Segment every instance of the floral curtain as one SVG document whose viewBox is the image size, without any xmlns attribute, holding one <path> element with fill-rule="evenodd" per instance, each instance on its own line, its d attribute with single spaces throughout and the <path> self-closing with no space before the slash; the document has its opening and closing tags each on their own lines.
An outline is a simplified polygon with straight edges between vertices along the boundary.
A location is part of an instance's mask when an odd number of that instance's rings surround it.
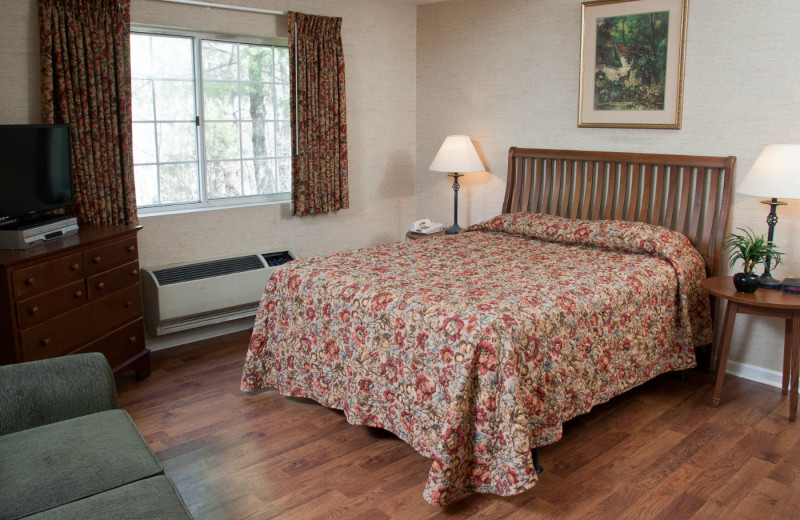
<svg viewBox="0 0 800 520">
<path fill-rule="evenodd" d="M 136 224 L 137 219 L 132 160 L 132 126 L 130 68 L 130 0 L 39 0 L 39 14 L 42 81 L 42 119 L 45 124 L 69 123 L 71 135 L 74 204 L 73 211 L 79 222 L 98 224 Z"/>
<path fill-rule="evenodd" d="M 302 215 L 323 213 L 349 207 L 347 137 L 345 98 L 345 71 L 341 35 L 341 18 L 330 18 L 289 12 L 289 49 L 291 88 L 292 165 L 292 211 L 294 215 Z"/>
</svg>

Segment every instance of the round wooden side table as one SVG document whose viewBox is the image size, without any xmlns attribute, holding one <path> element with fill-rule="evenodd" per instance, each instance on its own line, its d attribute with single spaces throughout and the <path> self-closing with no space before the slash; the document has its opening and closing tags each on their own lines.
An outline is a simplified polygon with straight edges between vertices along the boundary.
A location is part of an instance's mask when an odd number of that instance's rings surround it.
<svg viewBox="0 0 800 520">
<path fill-rule="evenodd" d="M 732 277 L 709 277 L 702 282 L 703 287 L 712 295 L 727 301 L 722 328 L 721 342 L 716 358 L 716 383 L 711 406 L 717 407 L 720 403 L 722 387 L 736 315 L 738 313 L 784 318 L 785 324 L 784 353 L 782 383 L 782 395 L 786 395 L 791 385 L 789 404 L 789 421 L 796 421 L 798 400 L 798 378 L 800 355 L 800 295 L 783 293 L 779 290 L 761 288 L 750 294 L 738 292 L 734 287 Z"/>
</svg>

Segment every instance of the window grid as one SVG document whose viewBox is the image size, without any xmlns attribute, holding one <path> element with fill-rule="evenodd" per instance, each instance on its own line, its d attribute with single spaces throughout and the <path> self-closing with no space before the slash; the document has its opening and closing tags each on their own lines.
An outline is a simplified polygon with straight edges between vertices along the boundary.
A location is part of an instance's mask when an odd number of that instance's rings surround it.
<svg viewBox="0 0 800 520">
<path fill-rule="evenodd" d="M 201 38 L 193 38 L 193 66 L 195 77 L 195 98 L 196 112 L 199 118 L 198 123 L 207 121 L 205 119 L 203 96 L 203 85 L 204 79 L 203 75 L 201 41 Z M 199 169 L 198 174 L 199 191 L 202 203 L 208 202 L 207 191 L 202 188 L 208 185 L 207 177 L 205 124 L 196 124 L 197 136 L 198 158 Z"/>
<path fill-rule="evenodd" d="M 185 81 L 184 78 L 140 77 L 134 79 L 144 79 L 149 84 L 152 119 L 147 120 L 137 119 L 136 123 L 148 123 L 153 125 L 153 148 L 156 163 L 134 160 L 135 166 L 155 166 L 156 204 L 142 204 L 139 209 L 160 208 L 168 206 L 187 205 L 196 206 L 221 201 L 236 204 L 237 199 L 248 204 L 255 199 L 288 201 L 288 192 L 278 192 L 280 186 L 285 182 L 280 179 L 281 172 L 287 173 L 280 165 L 291 156 L 285 154 L 288 143 L 281 145 L 281 128 L 288 124 L 288 116 L 277 105 L 283 101 L 278 99 L 278 86 L 287 82 L 278 81 L 276 74 L 279 69 L 285 74 L 288 63 L 280 67 L 281 54 L 277 45 L 261 45 L 273 49 L 269 54 L 271 73 L 265 81 L 251 81 L 243 75 L 242 51 L 244 46 L 252 43 L 212 38 L 192 37 L 138 31 L 133 33 L 151 36 L 147 46 L 151 56 L 156 52 L 154 36 L 173 36 L 191 39 L 193 68 L 194 98 L 194 108 L 198 122 L 195 133 L 196 160 L 168 160 L 163 156 L 161 125 L 172 123 L 187 123 L 180 119 L 161 119 L 158 110 L 157 81 Z M 203 43 L 215 41 L 230 43 L 235 54 L 236 89 L 236 102 L 233 116 L 239 119 L 205 119 L 204 87 L 206 83 L 230 83 L 234 81 L 222 79 L 205 79 L 203 67 Z M 259 155 L 255 146 L 250 154 L 245 158 L 245 126 L 249 125 L 251 140 L 257 121 L 243 111 L 243 101 L 248 85 L 254 88 L 261 85 L 272 106 L 272 114 L 262 120 L 268 130 L 263 138 L 269 140 L 269 148 Z M 165 166 L 194 165 L 197 169 L 196 173 L 199 201 L 173 203 L 164 201 L 163 180 Z M 238 140 L 238 157 L 221 157 L 213 159 L 208 158 L 206 123 L 234 123 Z M 216 195 L 209 184 L 210 163 L 224 163 L 219 173 L 222 186 Z M 226 195 L 225 184 L 233 181 L 228 169 L 232 163 L 238 165 L 237 195 Z M 253 195 L 249 194 L 259 191 L 259 186 L 272 190 L 271 194 Z M 260 175 L 256 175 L 257 162 L 260 167 Z M 249 163 L 252 171 L 248 174 L 246 168 Z M 249 181 L 251 189 L 245 189 Z"/>
</svg>

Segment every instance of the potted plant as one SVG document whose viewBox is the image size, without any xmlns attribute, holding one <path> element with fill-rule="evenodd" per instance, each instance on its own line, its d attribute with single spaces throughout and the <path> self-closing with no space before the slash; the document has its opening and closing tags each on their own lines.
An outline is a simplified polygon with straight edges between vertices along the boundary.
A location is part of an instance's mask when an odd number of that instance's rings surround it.
<svg viewBox="0 0 800 520">
<path fill-rule="evenodd" d="M 730 266 L 733 267 L 738 260 L 743 260 L 743 271 L 734 275 L 734 285 L 739 292 L 752 293 L 759 287 L 759 276 L 753 272 L 754 268 L 760 264 L 770 263 L 769 268 L 776 266 L 780 263 L 782 253 L 777 250 L 774 243 L 767 240 L 764 235 L 758 236 L 749 228 L 738 228 L 743 234 L 730 233 L 723 239 L 722 249 L 729 253 Z"/>
</svg>

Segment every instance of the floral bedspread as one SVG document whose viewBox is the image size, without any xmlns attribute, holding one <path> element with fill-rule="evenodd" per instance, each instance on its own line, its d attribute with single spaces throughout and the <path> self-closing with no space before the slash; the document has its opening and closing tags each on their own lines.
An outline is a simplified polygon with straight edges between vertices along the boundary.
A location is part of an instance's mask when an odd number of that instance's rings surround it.
<svg viewBox="0 0 800 520">
<path fill-rule="evenodd" d="M 501 215 L 454 236 L 382 246 L 291 262 L 274 272 L 262 298 L 243 371 L 242 391 L 276 387 L 283 395 L 311 398 L 325 406 L 343 410 L 349 423 L 385 428 L 433 461 L 423 498 L 440 507 L 472 492 L 512 495 L 534 486 L 537 479 L 530 450 L 559 440 L 564 422 L 661 373 L 695 366 L 694 346 L 711 342 L 711 320 L 708 297 L 699 285 L 705 275 L 703 259 L 683 235 L 658 226 L 617 221 L 583 221 L 526 213 Z"/>
</svg>

